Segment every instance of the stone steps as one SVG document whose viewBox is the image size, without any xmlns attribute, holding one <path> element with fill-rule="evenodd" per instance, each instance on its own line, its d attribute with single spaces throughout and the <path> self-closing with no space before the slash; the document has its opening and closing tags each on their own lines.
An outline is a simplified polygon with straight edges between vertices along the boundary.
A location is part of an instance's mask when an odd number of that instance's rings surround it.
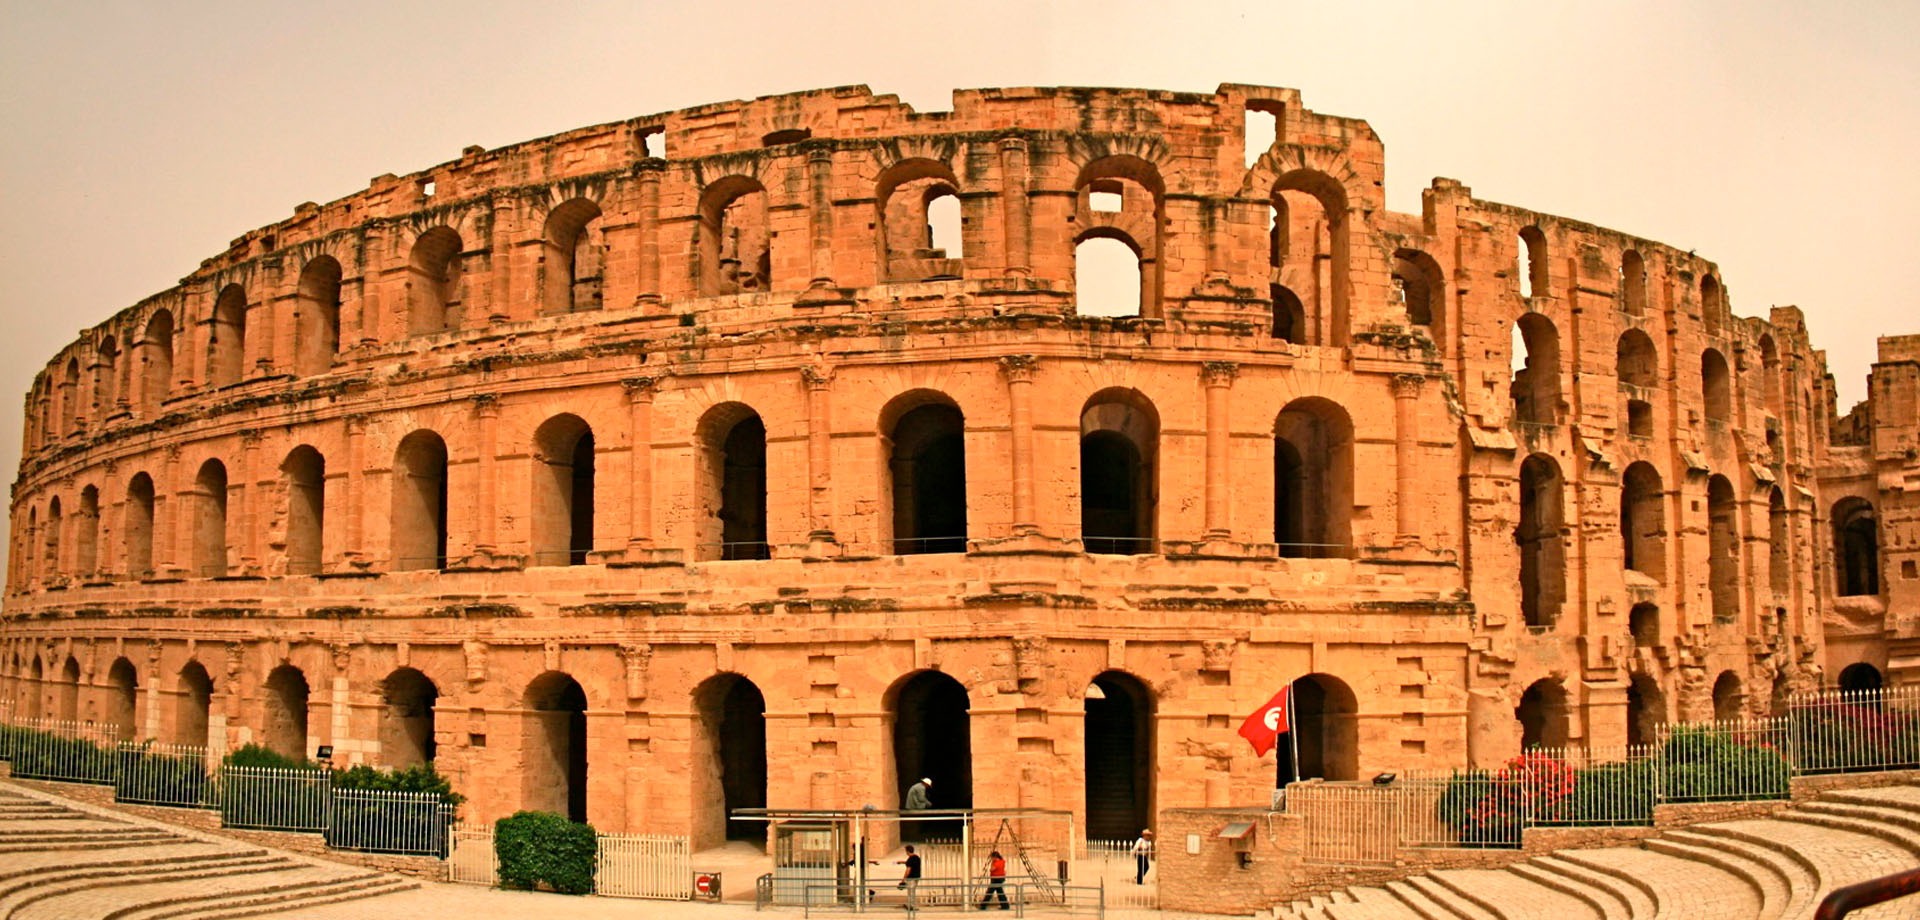
<svg viewBox="0 0 1920 920">
<path fill-rule="evenodd" d="M 1607 890 L 1596 887 L 1584 881 L 1569 878 L 1529 862 L 1523 862 L 1507 867 L 1505 871 L 1533 883 L 1575 899 L 1583 904 L 1598 918 L 1612 918 L 1620 915 L 1623 907 Z"/>
<path fill-rule="evenodd" d="M 1442 884 L 1431 875 L 1412 876 L 1404 881 L 1429 900 L 1458 920 L 1501 920 L 1496 914 L 1468 899 L 1463 898 L 1450 886 Z"/>
<path fill-rule="evenodd" d="M 1640 918 L 1653 918 L 1657 912 L 1652 896 L 1630 880 L 1565 859 L 1558 855 L 1533 857 L 1527 864 L 1547 873 L 1551 873 L 1580 884 L 1605 897 L 1610 906 L 1605 908 L 1604 915 L 1609 917 Z"/>
<path fill-rule="evenodd" d="M 1805 860 L 1818 879 L 1819 887 L 1814 900 L 1835 888 L 1914 867 L 1916 861 L 1912 853 L 1871 833 L 1855 829 L 1842 829 L 1791 819 L 1783 812 L 1782 820 L 1760 821 L 1750 820 L 1723 822 L 1702 827 L 1718 831 L 1740 833 L 1757 842 L 1767 841 Z"/>
<path fill-rule="evenodd" d="M 1561 852 L 1561 858 L 1623 878 L 1636 880 L 1653 903 L 1656 917 L 1756 917 L 1761 909 L 1761 901 L 1750 882 L 1714 865 L 1697 863 L 1681 857 L 1638 847 L 1607 848 Z"/>
<path fill-rule="evenodd" d="M 222 857 L 185 864 L 123 867 L 107 870 L 78 869 L 64 873 L 47 873 L 23 880 L 4 898 L 0 898 L 0 909 L 10 918 L 44 917 L 48 920 L 61 917 L 99 916 L 99 911 L 74 908 L 74 898 L 88 904 L 114 899 L 114 889 L 136 888 L 142 890 L 171 883 L 207 879 L 222 880 L 254 871 L 275 871 L 290 863 L 286 859 L 262 853 L 257 855 Z M 59 908 L 48 912 L 50 903 Z"/>
<path fill-rule="evenodd" d="M 1345 890 L 1352 899 L 1350 903 L 1331 903 L 1322 911 L 1328 920 L 1423 920 L 1383 888 L 1368 886 L 1358 886 Z"/>
<path fill-rule="evenodd" d="M 225 888 L 196 895 L 185 895 L 158 902 L 150 902 L 122 909 L 106 915 L 102 920 L 224 920 L 281 913 L 287 911 L 373 897 L 419 887 L 418 882 L 374 873 L 363 873 L 344 877 L 333 874 L 307 881 L 285 880 L 273 885 L 236 890 Z"/>
<path fill-rule="evenodd" d="M 1665 835 L 1669 841 L 1716 851 L 1757 866 L 1764 875 L 1756 879 L 1766 889 L 1763 893 L 1763 905 L 1777 902 L 1778 916 L 1787 917 L 1798 916 L 1811 909 L 1810 896 L 1819 889 L 1817 878 L 1810 868 L 1779 850 L 1736 837 L 1715 834 L 1703 829 L 1679 829 Z"/>
<path fill-rule="evenodd" d="M 179 839 L 176 835 L 161 831 L 142 828 L 129 828 L 122 830 L 104 831 L 83 835 L 70 835 L 32 841 L 20 840 L 0 843 L 0 854 L 32 853 L 57 851 L 76 852 L 161 844 Z"/>
<path fill-rule="evenodd" d="M 130 877 L 147 878 L 174 871 L 242 865 L 265 858 L 264 851 L 227 854 L 207 851 L 157 855 L 145 855 L 112 861 L 75 866 L 70 863 L 9 872 L 0 878 L 0 907 L 17 896 L 25 896 L 34 891 L 59 885 L 106 883 L 116 879 Z"/>
<path fill-rule="evenodd" d="M 1459 920 L 1459 916 L 1436 902 L 1407 880 L 1402 879 L 1389 882 L 1384 886 L 1386 891 L 1422 920 Z"/>
<path fill-rule="evenodd" d="M 1887 821 L 1882 820 L 1871 814 L 1848 813 L 1836 810 L 1847 806 L 1834 806 L 1816 802 L 1779 815 L 1781 819 L 1874 836 L 1920 859 L 1920 833 Z"/>
<path fill-rule="evenodd" d="M 1500 920 L 1582 920 L 1601 917 L 1587 902 L 1505 869 L 1454 869 L 1431 872 L 1440 882 Z"/>
<path fill-rule="evenodd" d="M 1714 846 L 1705 846 L 1681 839 L 1667 838 L 1653 838 L 1643 842 L 1643 847 L 1649 851 L 1717 868 L 1746 884 L 1759 903 L 1755 920 L 1775 920 L 1783 915 L 1791 896 L 1785 880 L 1761 859 Z"/>
<path fill-rule="evenodd" d="M 71 920 L 76 917 L 106 918 L 173 910 L 165 916 L 188 915 L 201 904 L 213 904 L 237 898 L 271 898 L 275 903 L 263 905 L 266 910 L 280 911 L 298 906 L 298 895 L 310 889 L 339 884 L 344 874 L 335 868 L 317 866 L 281 857 L 270 857 L 247 864 L 200 872 L 185 870 L 160 876 L 130 877 L 113 884 L 66 890 L 33 899 L 13 911 L 13 920 Z"/>
</svg>

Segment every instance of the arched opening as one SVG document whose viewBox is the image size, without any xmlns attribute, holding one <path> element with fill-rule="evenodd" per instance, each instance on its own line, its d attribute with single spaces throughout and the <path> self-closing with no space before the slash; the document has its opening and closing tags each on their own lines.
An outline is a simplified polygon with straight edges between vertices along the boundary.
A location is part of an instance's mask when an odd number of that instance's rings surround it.
<svg viewBox="0 0 1920 920">
<path fill-rule="evenodd" d="M 96 361 L 93 370 L 94 408 L 93 418 L 104 419 L 116 413 L 119 408 L 119 344 L 113 336 L 105 336 L 96 349 Z"/>
<path fill-rule="evenodd" d="M 769 558 L 766 477 L 766 429 L 759 415 L 740 403 L 726 403 L 710 409 L 698 426 L 702 458 L 702 513 L 697 559 L 750 560 Z"/>
<path fill-rule="evenodd" d="M 77 659 L 69 655 L 64 662 L 54 707 L 55 717 L 63 721 L 72 722 L 78 721 L 80 713 L 79 696 L 81 677 L 81 670 Z"/>
<path fill-rule="evenodd" d="M 1303 558 L 1342 558 L 1350 555 L 1353 499 L 1353 432 L 1351 419 L 1340 405 L 1319 397 L 1306 397 L 1289 402 L 1276 418 L 1274 486 L 1275 539 L 1281 556 Z"/>
<path fill-rule="evenodd" d="M 1088 235 L 1075 242 L 1075 274 L 1076 312 L 1082 316 L 1131 317 L 1143 315 L 1141 257 L 1136 245 L 1129 239 L 1114 235 Z"/>
<path fill-rule="evenodd" d="M 134 475 L 129 483 L 123 510 L 123 529 L 127 575 L 135 579 L 149 578 L 153 573 L 152 553 L 155 503 L 154 486 L 151 478 L 145 471 Z"/>
<path fill-rule="evenodd" d="M 1268 234 L 1269 244 L 1269 267 L 1280 268 L 1287 265 L 1291 256 L 1292 237 L 1290 224 L 1291 220 L 1291 209 L 1285 195 L 1276 192 L 1270 201 Z"/>
<path fill-rule="evenodd" d="M 116 737 L 122 740 L 136 739 L 136 705 L 138 682 L 136 670 L 131 662 L 124 656 L 115 660 L 108 670 L 104 721 L 116 732 Z"/>
<path fill-rule="evenodd" d="M 37 654 L 31 658 L 29 673 L 29 682 L 25 689 L 24 712 L 26 718 L 36 720 L 45 717 L 47 710 L 46 704 L 47 692 L 44 667 L 40 658 Z"/>
<path fill-rule="evenodd" d="M 939 394 L 917 393 L 897 398 L 882 415 L 894 417 L 887 429 L 892 508 L 893 551 L 898 554 L 965 552 L 967 535 L 967 496 L 965 463 L 964 418 L 959 409 Z M 912 409 L 903 406 L 918 402 Z"/>
<path fill-rule="evenodd" d="M 163 309 L 155 311 L 149 319 L 138 347 L 141 361 L 143 412 L 156 415 L 162 404 L 170 394 L 173 383 L 174 324 L 171 312 Z"/>
<path fill-rule="evenodd" d="M 973 804 L 971 740 L 969 716 L 970 699 L 965 687 L 952 677 L 937 671 L 920 671 L 896 684 L 890 693 L 895 802 L 904 802 L 908 787 L 921 778 L 932 780 L 929 797 L 934 808 L 971 808 Z M 903 825 L 903 836 L 939 835 L 944 829 L 931 822 L 914 822 Z"/>
<path fill-rule="evenodd" d="M 1660 619 L 1658 607 L 1654 603 L 1644 602 L 1632 606 L 1629 615 L 1629 629 L 1634 645 L 1639 648 L 1652 648 L 1660 644 Z"/>
<path fill-rule="evenodd" d="M 769 290 L 773 287 L 771 248 L 766 191 L 759 181 L 744 176 L 734 175 L 717 179 L 702 192 L 699 208 L 699 246 L 700 294 L 707 296 Z"/>
<path fill-rule="evenodd" d="M 594 436 L 590 427 L 578 415 L 563 414 L 545 421 L 534 433 L 532 516 L 533 565 L 585 565 L 593 548 L 595 492 Z"/>
<path fill-rule="evenodd" d="M 62 429 L 69 434 L 80 432 L 83 413 L 80 403 L 80 372 L 77 358 L 70 358 L 66 364 L 59 391 L 60 407 L 57 413 L 57 420 Z"/>
<path fill-rule="evenodd" d="M 1304 306 L 1298 296 L 1285 285 L 1271 285 L 1272 315 L 1271 335 L 1275 340 L 1296 344 L 1308 344 L 1309 330 Z"/>
<path fill-rule="evenodd" d="M 1617 345 L 1617 374 L 1621 385 L 1625 388 L 1628 434 L 1637 437 L 1651 437 L 1653 433 L 1652 405 L 1651 401 L 1658 384 L 1658 364 L 1652 341 L 1646 333 L 1637 329 L 1631 329 L 1621 335 Z"/>
<path fill-rule="evenodd" d="M 1510 388 L 1514 420 L 1522 423 L 1548 425 L 1557 423 L 1560 412 L 1560 349 L 1557 329 L 1550 319 L 1538 313 L 1526 313 L 1519 318 L 1513 327 L 1512 340 L 1514 348 L 1513 373 Z"/>
<path fill-rule="evenodd" d="M 1720 333 L 1724 308 L 1721 285 L 1711 274 L 1702 276 L 1700 284 L 1700 305 L 1702 321 L 1708 335 L 1715 335 Z"/>
<path fill-rule="evenodd" d="M 1085 690 L 1085 816 L 1088 839 L 1124 840 L 1153 823 L 1153 781 L 1154 775 L 1153 694 L 1141 680 L 1123 672 L 1107 671 L 1096 677 Z"/>
<path fill-rule="evenodd" d="M 1842 692 L 1861 694 L 1876 692 L 1882 689 L 1884 684 L 1881 672 L 1872 665 L 1864 662 L 1858 662 L 1847 666 L 1841 672 L 1838 679 L 1838 687 Z"/>
<path fill-rule="evenodd" d="M 1276 227 L 1286 227 L 1274 244 L 1283 248 L 1282 281 L 1304 298 L 1310 323 L 1324 324 L 1324 332 L 1312 339 L 1317 342 L 1338 346 L 1347 344 L 1350 333 L 1350 268 L 1347 191 L 1339 181 L 1326 173 L 1298 168 L 1277 178 L 1270 199 L 1276 206 Z"/>
<path fill-rule="evenodd" d="M 1764 397 L 1768 411 L 1776 418 L 1784 417 L 1784 403 L 1779 352 L 1773 338 L 1768 335 L 1762 335 L 1758 342 L 1761 355 Z"/>
<path fill-rule="evenodd" d="M 1432 339 L 1444 347 L 1443 323 L 1445 316 L 1445 286 L 1443 273 L 1435 259 L 1427 253 L 1412 249 L 1399 249 L 1394 252 L 1391 279 L 1394 297 L 1403 306 L 1409 325 L 1428 327 Z"/>
<path fill-rule="evenodd" d="M 227 513 L 228 499 L 228 475 L 224 464 L 217 460 L 209 459 L 202 464 L 195 478 L 194 509 L 195 520 L 194 535 L 195 573 L 201 577 L 224 577 L 228 572 Z"/>
<path fill-rule="evenodd" d="M 1622 254 L 1620 270 L 1620 284 L 1621 310 L 1632 316 L 1643 316 L 1646 308 L 1646 271 L 1644 261 L 1638 252 L 1630 249 Z"/>
<path fill-rule="evenodd" d="M 263 741 L 266 747 L 287 758 L 304 761 L 308 756 L 309 704 L 310 686 L 302 670 L 289 664 L 284 664 L 272 670 L 263 686 Z"/>
<path fill-rule="evenodd" d="M 1292 716 L 1296 738 L 1290 743 L 1283 737 L 1276 753 L 1279 786 L 1295 779 L 1295 750 L 1298 758 L 1297 776 L 1301 779 L 1318 778 L 1333 781 L 1351 781 L 1358 778 L 1358 718 L 1356 697 L 1344 680 L 1316 672 L 1292 682 Z"/>
<path fill-rule="evenodd" d="M 60 498 L 56 496 L 49 501 L 47 518 L 43 530 L 43 572 L 48 579 L 56 579 L 65 573 L 61 553 L 61 540 L 64 528 L 63 506 Z"/>
<path fill-rule="evenodd" d="M 302 445 L 291 451 L 280 466 L 287 497 L 286 538 L 285 547 L 287 573 L 291 575 L 310 575 L 320 573 L 322 564 L 325 504 L 325 460 L 312 446 Z"/>
<path fill-rule="evenodd" d="M 297 284 L 296 328 L 297 334 L 295 373 L 305 376 L 323 374 L 331 369 L 338 353 L 340 341 L 340 319 L 342 267 L 332 256 L 319 256 L 309 261 L 303 269 Z"/>
<path fill-rule="evenodd" d="M 1739 593 L 1741 580 L 1735 497 L 1732 483 L 1724 476 L 1717 474 L 1709 478 L 1708 491 L 1709 523 L 1709 576 L 1713 619 L 1720 623 L 1734 622 L 1739 611 Z"/>
<path fill-rule="evenodd" d="M 214 685 L 204 666 L 197 661 L 189 661 L 178 674 L 173 741 L 179 744 L 204 746 L 208 744 L 210 707 Z"/>
<path fill-rule="evenodd" d="M 1160 418 L 1151 402 L 1139 391 L 1114 388 L 1095 394 L 1083 407 L 1080 426 L 1080 469 L 1082 541 L 1086 552 L 1110 554 L 1153 553 L 1157 515 L 1157 454 Z"/>
<path fill-rule="evenodd" d="M 79 504 L 75 518 L 75 574 L 84 581 L 94 578 L 98 565 L 99 494 L 97 486 L 88 485 L 81 491 Z"/>
<path fill-rule="evenodd" d="M 433 682 L 417 669 L 403 667 L 389 674 L 382 683 L 383 708 L 380 719 L 379 732 L 382 759 L 388 768 L 403 769 L 433 762 L 435 756 L 434 707 L 439 694 Z"/>
<path fill-rule="evenodd" d="M 238 284 L 230 284 L 223 289 L 216 301 L 210 333 L 211 337 L 208 382 L 212 387 L 222 387 L 237 383 L 244 377 L 245 344 L 248 310 L 245 291 Z"/>
<path fill-rule="evenodd" d="M 1732 670 L 1721 672 L 1714 683 L 1712 694 L 1715 721 L 1733 721 L 1742 718 L 1745 706 L 1745 691 L 1739 676 Z"/>
<path fill-rule="evenodd" d="M 1620 511 L 1624 569 L 1645 575 L 1657 583 L 1665 583 L 1666 528 L 1663 486 L 1658 472 L 1646 461 L 1637 461 L 1629 466 L 1624 475 Z"/>
<path fill-rule="evenodd" d="M 1867 500 L 1850 496 L 1835 503 L 1832 515 L 1836 561 L 1837 586 L 1841 596 L 1878 595 L 1880 590 L 1879 551 L 1874 507 Z"/>
<path fill-rule="evenodd" d="M 1564 549 L 1561 535 L 1564 503 L 1562 478 L 1556 462 L 1545 454 L 1534 454 L 1521 464 L 1519 480 L 1520 516 L 1514 535 L 1520 554 L 1521 605 L 1525 621 L 1529 627 L 1550 627 L 1556 622 L 1565 592 Z"/>
<path fill-rule="evenodd" d="M 927 158 L 911 158 L 895 164 L 882 173 L 876 184 L 876 232 L 884 281 L 912 281 L 959 277 L 961 271 L 963 218 L 957 179 L 945 163 Z"/>
<path fill-rule="evenodd" d="M 750 679 L 729 672 L 705 680 L 695 691 L 695 703 L 699 713 L 704 751 L 697 751 L 696 775 L 705 778 L 704 789 L 697 797 L 696 823 L 706 833 L 699 835 L 716 842 L 720 839 L 764 843 L 767 833 L 765 822 L 734 820 L 731 816 L 736 809 L 767 807 L 766 703 L 763 694 Z"/>
<path fill-rule="evenodd" d="M 1727 423 L 1731 418 L 1730 374 L 1726 360 L 1717 349 L 1706 349 L 1702 355 L 1702 374 L 1704 405 L 1707 419 L 1711 422 Z"/>
<path fill-rule="evenodd" d="M 1778 597 L 1783 597 L 1791 590 L 1791 559 L 1790 524 L 1783 491 L 1775 486 L 1769 492 L 1769 583 L 1771 591 Z"/>
<path fill-rule="evenodd" d="M 555 314 L 600 309 L 602 300 L 602 281 L 605 245 L 600 229 L 596 223 L 602 212 L 598 204 L 586 198 L 574 198 L 556 207 L 550 212 L 542 234 L 543 275 L 544 279 L 543 312 Z"/>
<path fill-rule="evenodd" d="M 1630 682 L 1627 693 L 1627 743 L 1631 746 L 1651 745 L 1658 740 L 1658 727 L 1666 721 L 1666 698 L 1654 678 L 1646 674 L 1635 674 Z"/>
<path fill-rule="evenodd" d="M 1521 297 L 1526 298 L 1547 294 L 1550 289 L 1549 267 L 1547 242 L 1543 232 L 1538 227 L 1529 225 L 1518 232 L 1518 281 Z"/>
<path fill-rule="evenodd" d="M 462 323 L 461 308 L 463 297 L 463 240 L 457 231 L 445 226 L 437 226 L 417 237 L 409 256 L 407 272 L 407 330 L 410 335 L 430 334 L 460 329 Z"/>
<path fill-rule="evenodd" d="M 1548 678 L 1536 681 L 1525 690 L 1515 714 L 1522 727 L 1522 750 L 1541 747 L 1562 748 L 1567 747 L 1569 736 L 1569 711 L 1566 691 L 1560 680 Z"/>
<path fill-rule="evenodd" d="M 391 538 L 392 566 L 393 570 L 444 569 L 447 563 L 447 474 L 448 452 L 444 441 L 433 431 L 421 430 L 409 434 L 398 447 L 393 464 Z"/>
<path fill-rule="evenodd" d="M 526 810 L 543 811 L 565 815 L 570 821 L 587 822 L 588 745 L 586 712 L 587 702 L 583 688 L 570 674 L 550 670 L 533 679 L 523 696 L 526 716 L 522 763 L 522 807 Z"/>
</svg>

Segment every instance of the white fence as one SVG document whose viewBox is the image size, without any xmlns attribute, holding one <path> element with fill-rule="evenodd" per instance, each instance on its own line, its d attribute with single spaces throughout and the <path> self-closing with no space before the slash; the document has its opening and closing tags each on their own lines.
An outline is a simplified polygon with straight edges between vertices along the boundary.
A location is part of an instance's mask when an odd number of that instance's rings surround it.
<svg viewBox="0 0 1920 920">
<path fill-rule="evenodd" d="M 650 835 L 598 834 L 595 893 L 609 896 L 673 900 L 687 900 L 693 896 L 690 840 L 685 837 Z"/>
<path fill-rule="evenodd" d="M 1905 686 L 1863 691 L 1826 690 L 1794 695 L 1789 701 L 1789 754 L 1798 772 L 1812 774 L 1912 768 L 1920 767 L 1920 686 Z"/>
<path fill-rule="evenodd" d="M 1309 783 L 1289 786 L 1285 806 L 1288 813 L 1301 815 L 1304 820 L 1304 844 L 1302 859 L 1309 862 L 1348 864 L 1387 864 L 1394 860 L 1399 848 L 1400 791 L 1389 787 L 1346 785 L 1328 785 Z"/>
<path fill-rule="evenodd" d="M 333 789 L 325 832 L 327 846 L 339 849 L 410 855 L 443 856 L 455 809 L 435 793 L 361 789 Z"/>
<path fill-rule="evenodd" d="M 468 827 L 450 827 L 446 860 L 449 882 L 491 886 L 498 883 L 498 864 L 494 841 L 494 829 L 490 826 Z"/>
<path fill-rule="evenodd" d="M 296 832 L 324 832 L 328 827 L 331 798 L 331 772 L 323 769 L 299 769 L 225 766 L 220 770 L 217 779 L 217 798 L 224 827 Z"/>
<path fill-rule="evenodd" d="M 12 775 L 24 778 L 90 783 L 112 783 L 114 779 L 114 749 L 120 739 L 116 727 L 103 723 L 48 719 L 25 719 L 14 722 L 8 729 Z"/>
<path fill-rule="evenodd" d="M 205 746 L 168 744 L 153 742 L 138 744 L 122 741 L 115 753 L 114 800 L 119 802 L 180 807 L 200 807 L 210 804 L 213 789 L 209 772 L 209 751 Z"/>
</svg>

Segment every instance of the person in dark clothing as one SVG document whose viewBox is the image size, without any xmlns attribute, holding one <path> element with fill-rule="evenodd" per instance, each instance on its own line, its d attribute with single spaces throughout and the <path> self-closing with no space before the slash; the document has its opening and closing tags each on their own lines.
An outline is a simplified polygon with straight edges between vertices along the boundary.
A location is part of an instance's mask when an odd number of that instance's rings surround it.
<svg viewBox="0 0 1920 920">
<path fill-rule="evenodd" d="M 997 895 L 1001 910 L 1009 910 L 1009 900 L 1005 892 L 1006 876 L 1006 862 L 1000 851 L 994 850 L 989 855 L 987 870 L 989 883 L 978 906 L 978 910 L 987 910 L 992 899 Z"/>
<path fill-rule="evenodd" d="M 917 890 L 922 874 L 922 861 L 912 845 L 906 845 L 905 850 L 907 857 L 899 862 L 906 867 L 905 874 L 899 886 L 906 890 L 906 899 L 905 908 L 911 911 L 917 909 Z"/>
</svg>

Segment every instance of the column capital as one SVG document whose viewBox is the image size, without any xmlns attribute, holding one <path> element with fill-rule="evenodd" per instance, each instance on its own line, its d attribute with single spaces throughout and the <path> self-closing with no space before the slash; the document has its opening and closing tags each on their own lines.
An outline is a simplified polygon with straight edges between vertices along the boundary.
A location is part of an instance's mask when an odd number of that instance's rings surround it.
<svg viewBox="0 0 1920 920">
<path fill-rule="evenodd" d="M 497 417 L 499 412 L 499 404 L 500 398 L 498 394 L 484 393 L 477 394 L 472 398 L 476 414 L 483 418 Z"/>
<path fill-rule="evenodd" d="M 1425 375 L 1413 374 L 1397 374 L 1392 377 L 1391 384 L 1395 399 L 1413 399 L 1418 397 L 1426 380 Z"/>
<path fill-rule="evenodd" d="M 1239 366 L 1236 362 L 1222 361 L 1209 361 L 1202 365 L 1201 376 L 1205 385 L 1209 387 L 1230 387 L 1237 376 Z"/>
<path fill-rule="evenodd" d="M 1001 372 L 1012 382 L 1030 382 L 1035 377 L 1038 367 L 1037 356 L 1029 354 L 1003 356 L 999 360 Z"/>
<path fill-rule="evenodd" d="M 803 380 L 811 390 L 824 390 L 831 384 L 836 374 L 836 369 L 827 365 L 803 365 L 800 370 Z"/>
<path fill-rule="evenodd" d="M 354 413 L 343 416 L 343 420 L 348 434 L 353 435 L 363 434 L 368 424 L 369 415 L 362 413 Z"/>
<path fill-rule="evenodd" d="M 623 379 L 621 383 L 630 402 L 635 403 L 651 402 L 656 392 L 660 378 L 655 376 L 641 376 Z"/>
</svg>

